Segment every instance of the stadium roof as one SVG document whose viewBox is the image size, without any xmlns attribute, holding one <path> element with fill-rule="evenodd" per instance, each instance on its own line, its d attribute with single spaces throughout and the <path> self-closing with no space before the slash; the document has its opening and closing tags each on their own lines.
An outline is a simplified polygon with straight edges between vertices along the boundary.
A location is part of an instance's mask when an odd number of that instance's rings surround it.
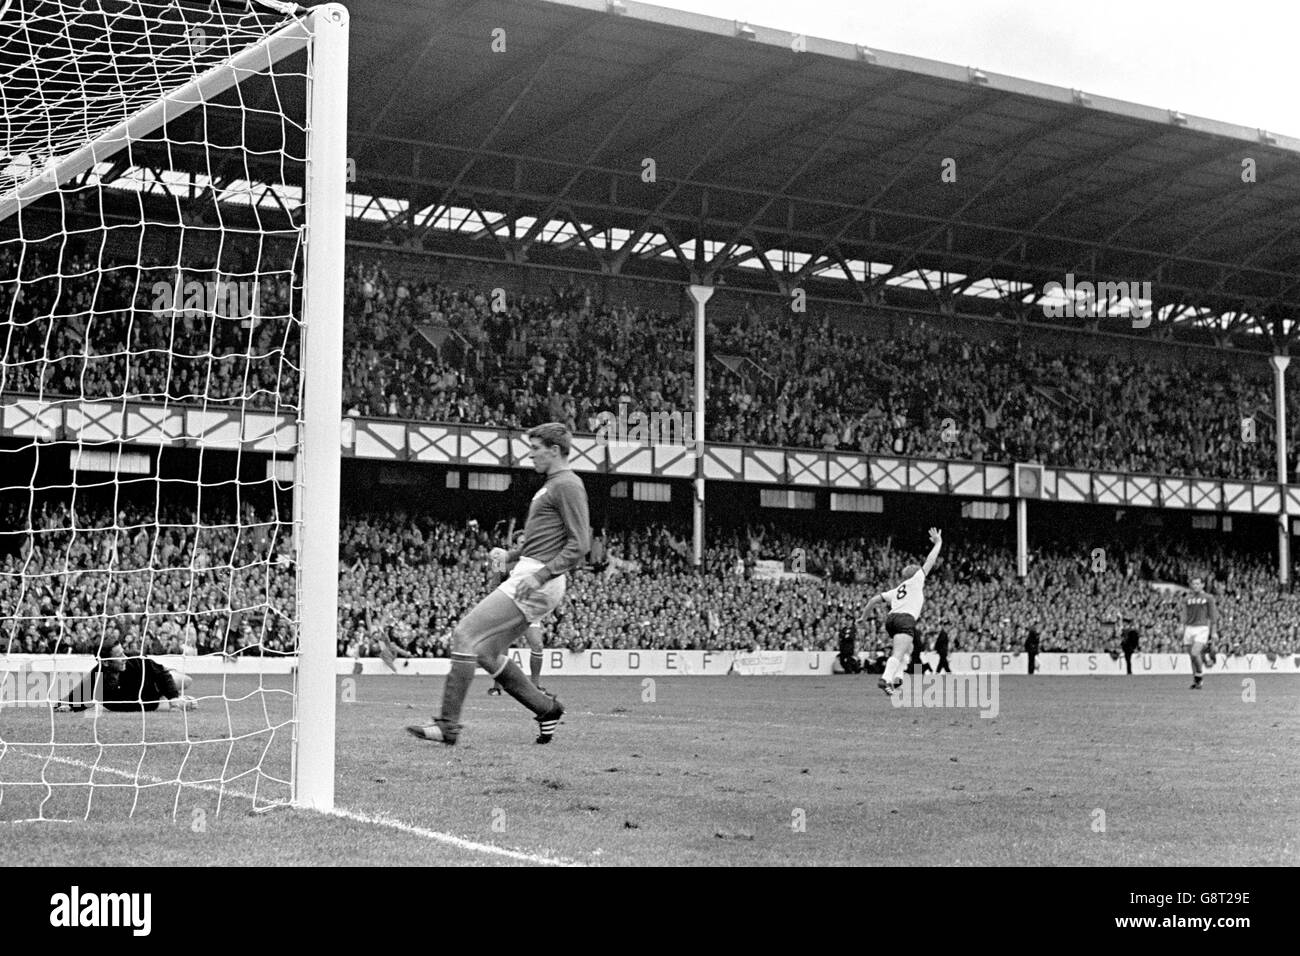
<svg viewBox="0 0 1300 956">
<path fill-rule="evenodd" d="M 475 235 L 515 247 L 530 238 L 512 219 L 543 225 L 566 216 L 574 227 L 570 240 L 629 273 L 637 260 L 670 252 L 699 278 L 766 250 L 793 252 L 793 270 L 847 272 L 866 288 L 866 275 L 845 261 L 890 264 L 873 282 L 923 270 L 958 294 L 988 276 L 1037 288 L 1074 272 L 1080 279 L 1152 281 L 1157 302 L 1293 318 L 1300 302 L 1300 140 L 956 66 L 636 3 L 599 0 L 356 0 L 353 9 L 350 135 L 360 183 L 408 199 L 407 218 L 428 226 L 451 205 L 484 213 Z M 589 240 L 612 227 L 626 231 L 628 246 Z M 945 158 L 955 160 L 956 183 L 940 180 Z M 642 181 L 645 159 L 653 160 L 657 182 Z M 1245 160 L 1253 161 L 1255 183 L 1243 182 Z"/>
<path fill-rule="evenodd" d="M 350 153 L 357 167 L 350 214 L 429 248 L 500 260 L 544 263 L 769 291 L 802 285 L 814 296 L 872 302 L 918 295 L 951 309 L 982 296 L 1030 319 L 1048 282 L 1151 282 L 1151 308 L 1167 326 L 1201 325 L 1217 333 L 1262 332 L 1280 349 L 1300 330 L 1300 139 L 922 59 L 623 0 L 351 0 Z M 282 125 L 256 101 L 241 122 L 265 125 L 268 150 L 227 157 L 230 166 L 282 183 L 277 150 Z M 172 141 L 222 141 L 221 130 L 196 126 Z M 957 181 L 943 181 L 946 159 Z M 174 145 L 160 163 L 185 152 Z"/>
</svg>

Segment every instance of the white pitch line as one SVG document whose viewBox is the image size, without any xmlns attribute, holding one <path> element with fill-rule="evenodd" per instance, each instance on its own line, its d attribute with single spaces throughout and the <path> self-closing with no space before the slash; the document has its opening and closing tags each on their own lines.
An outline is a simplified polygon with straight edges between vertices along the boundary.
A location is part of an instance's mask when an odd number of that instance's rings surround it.
<svg viewBox="0 0 1300 956">
<path fill-rule="evenodd" d="M 525 862 L 553 866 L 575 867 L 584 865 L 568 859 L 508 849 L 489 844 L 484 844 L 458 837 L 453 835 L 416 826 L 382 815 L 373 815 L 341 808 L 335 808 L 327 814 L 362 823 L 387 827 L 403 832 L 444 843 L 463 849 L 494 854 Z"/>
<path fill-rule="evenodd" d="M 585 865 L 577 861 L 477 842 L 446 833 L 405 823 L 394 818 L 337 807 L 331 810 L 313 812 L 370 825 L 380 826 L 466 850 L 504 857 L 528 863 L 550 866 L 573 867 Z M 135 781 L 144 780 L 156 785 L 174 784 L 233 797 L 254 800 L 254 794 L 204 783 L 188 783 L 156 777 L 148 774 L 133 774 L 111 767 L 91 764 L 77 759 L 33 753 L 12 746 L 11 751 L 18 755 L 106 773 Z M 308 809 L 312 808 L 289 807 L 289 809 Z"/>
</svg>

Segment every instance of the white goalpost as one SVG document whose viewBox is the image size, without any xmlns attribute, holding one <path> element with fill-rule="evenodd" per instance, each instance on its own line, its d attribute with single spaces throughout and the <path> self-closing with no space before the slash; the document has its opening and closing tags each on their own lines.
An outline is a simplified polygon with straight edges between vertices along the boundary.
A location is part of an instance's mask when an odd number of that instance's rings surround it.
<svg viewBox="0 0 1300 956">
<path fill-rule="evenodd" d="M 348 12 L 337 3 L 310 8 L 269 0 L 0 0 L 0 821 L 70 820 L 138 813 L 194 821 L 238 803 L 257 811 L 285 805 L 333 809 L 346 147 Z"/>
<path fill-rule="evenodd" d="M 302 560 L 299 599 L 304 639 L 300 639 L 299 708 L 296 755 L 297 803 L 320 810 L 333 810 L 335 758 L 335 670 L 337 630 L 342 372 L 346 143 L 347 13 L 335 3 L 317 15 L 317 29 L 330 38 L 315 49 L 314 71 L 309 72 L 309 114 L 312 131 L 307 165 L 308 231 L 312 246 L 307 262 L 303 309 L 306 316 L 304 366 L 310 389 L 303 425 L 304 450 L 297 473 L 301 502 Z"/>
</svg>

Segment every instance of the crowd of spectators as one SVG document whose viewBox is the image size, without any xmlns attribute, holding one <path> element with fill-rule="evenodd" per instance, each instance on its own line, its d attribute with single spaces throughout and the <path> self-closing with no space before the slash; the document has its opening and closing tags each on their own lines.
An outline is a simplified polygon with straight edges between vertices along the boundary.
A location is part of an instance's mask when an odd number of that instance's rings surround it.
<svg viewBox="0 0 1300 956">
<path fill-rule="evenodd" d="M 751 310 L 732 319 L 709 322 L 706 378 L 708 438 L 715 441 L 986 461 L 1038 461 L 1049 465 L 1268 481 L 1275 474 L 1271 378 L 1263 360 L 1251 375 L 1228 363 L 1206 367 L 1073 352 L 1064 339 L 1058 349 L 1031 348 L 1011 333 L 988 341 L 953 335 L 918 319 L 884 338 L 835 325 L 823 316 Z M 686 315 L 600 299 L 571 280 L 537 297 L 402 276 L 355 253 L 345 281 L 344 411 L 347 415 L 523 427 L 558 419 L 580 433 L 596 433 L 606 412 L 687 412 L 693 403 L 693 321 Z M 246 274 L 249 268 L 176 270 L 163 264 L 101 268 L 87 251 L 27 252 L 20 264 L 11 246 L 0 246 L 0 314 L 7 324 L 0 364 L 0 391 L 122 399 L 245 402 L 261 407 L 297 407 L 298 328 L 293 274 L 263 271 L 256 315 L 218 316 L 159 306 L 157 282 L 222 281 Z M 1290 422 L 1300 428 L 1300 389 L 1291 389 Z"/>
<path fill-rule="evenodd" d="M 1275 473 L 1274 441 L 1267 425 L 1273 386 L 1262 360 L 1257 374 L 1132 361 L 1024 348 L 1013 338 L 979 342 L 939 332 L 920 320 L 885 340 L 807 316 L 751 312 L 731 322 L 711 322 L 707 330 L 709 354 L 728 357 L 706 367 L 708 439 L 716 441 L 987 461 L 1029 461 L 1086 468 L 1266 480 Z M 524 427 L 555 419 L 578 432 L 595 433 L 603 411 L 687 412 L 692 405 L 693 324 L 682 315 L 595 300 L 585 286 L 552 287 L 548 297 L 504 298 L 494 312 L 491 289 L 453 289 L 434 282 L 394 279 L 381 266 L 354 264 L 349 276 L 349 316 L 361 316 L 350 332 L 344 400 L 348 414 Z M 434 351 L 416 332 L 421 326 L 452 330 L 460 343 Z M 1253 419 L 1253 441 L 1243 441 L 1243 419 Z"/>
<path fill-rule="evenodd" d="M 94 652 L 119 638 L 150 653 L 277 654 L 293 651 L 295 579 L 289 525 L 259 515 L 250 507 L 196 524 L 193 509 L 77 509 L 75 527 L 67 504 L 45 504 L 30 519 L 20 506 L 7 511 L 0 543 L 0 647 L 13 652 Z M 568 601 L 544 624 L 548 646 L 574 649 L 609 648 L 829 650 L 848 627 L 866 651 L 884 642 L 883 628 L 861 611 L 871 594 L 890 586 L 919 554 L 886 538 L 848 537 L 815 540 L 772 526 L 713 532 L 702 569 L 691 567 L 685 537 L 656 524 L 596 537 L 589 567 L 572 575 Z M 1091 550 L 1074 554 L 1066 544 L 1034 552 L 1027 579 L 1016 578 L 1012 552 L 1003 544 L 956 535 L 929 581 L 921 631 L 929 636 L 946 629 L 954 651 L 1019 651 L 1030 626 L 1039 631 L 1043 651 L 1116 651 L 1120 624 L 1131 621 L 1144 636 L 1144 650 L 1181 650 L 1179 591 L 1156 583 L 1184 584 L 1192 571 L 1204 573 L 1220 603 L 1220 652 L 1285 654 L 1300 651 L 1300 595 L 1277 585 L 1266 555 L 1227 551 L 1172 535 L 1155 548 L 1116 539 L 1101 570 Z M 487 552 L 496 540 L 488 529 L 395 512 L 349 517 L 340 532 L 339 654 L 374 657 L 384 636 L 418 656 L 446 656 L 450 629 L 490 585 Z M 774 561 L 792 573 L 771 577 Z"/>
<path fill-rule="evenodd" d="M 154 653 L 292 653 L 295 587 L 291 525 L 260 517 L 246 504 L 238 515 L 204 507 L 205 521 L 195 521 L 195 508 L 165 507 L 150 510 L 124 503 L 117 509 L 44 503 L 33 515 L 22 505 L 9 505 L 0 510 L 0 648 L 26 653 L 96 653 L 118 641 Z"/>
<path fill-rule="evenodd" d="M 297 409 L 299 324 L 292 273 L 244 265 L 224 271 L 216 268 L 179 269 L 160 260 L 103 268 L 82 242 L 54 251 L 38 247 L 25 250 L 20 259 L 12 246 L 0 245 L 0 359 L 0 392 L 157 402 L 246 404 L 267 409 Z"/>
</svg>

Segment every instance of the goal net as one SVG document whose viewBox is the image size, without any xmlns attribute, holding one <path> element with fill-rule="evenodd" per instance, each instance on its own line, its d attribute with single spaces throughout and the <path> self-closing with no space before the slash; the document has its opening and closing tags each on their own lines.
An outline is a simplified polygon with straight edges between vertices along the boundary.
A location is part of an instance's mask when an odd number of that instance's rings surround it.
<svg viewBox="0 0 1300 956">
<path fill-rule="evenodd" d="M 198 823 L 215 813 L 293 805 L 332 806 L 346 101 L 347 12 L 336 3 L 311 9 L 265 0 L 0 0 L 0 821 L 72 820 L 135 815 Z"/>
</svg>

